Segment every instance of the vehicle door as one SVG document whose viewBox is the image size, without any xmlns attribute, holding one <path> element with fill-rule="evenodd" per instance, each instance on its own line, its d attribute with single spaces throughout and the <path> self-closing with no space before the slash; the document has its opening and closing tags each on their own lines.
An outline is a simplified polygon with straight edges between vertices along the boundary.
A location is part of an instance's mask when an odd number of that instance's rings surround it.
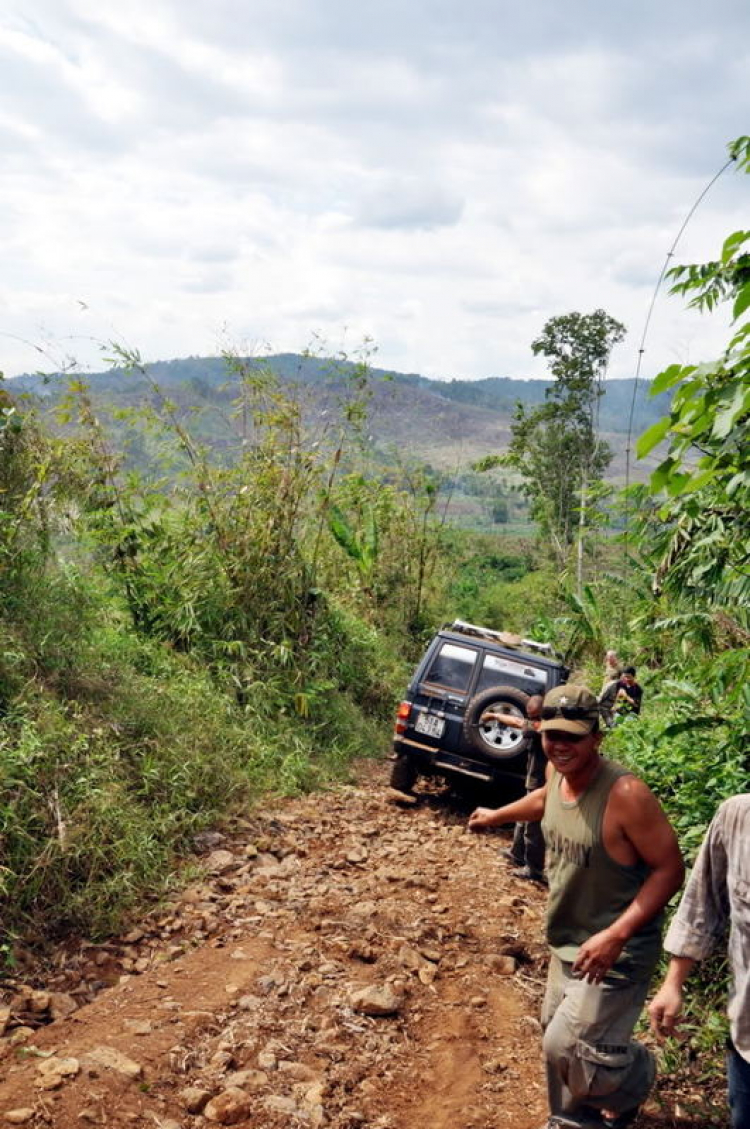
<svg viewBox="0 0 750 1129">
<path fill-rule="evenodd" d="M 462 747 L 462 720 L 466 704 L 471 692 L 480 653 L 479 648 L 440 638 L 428 657 L 412 697 L 413 708 L 410 724 L 415 739 L 433 747 L 457 751 Z"/>
</svg>

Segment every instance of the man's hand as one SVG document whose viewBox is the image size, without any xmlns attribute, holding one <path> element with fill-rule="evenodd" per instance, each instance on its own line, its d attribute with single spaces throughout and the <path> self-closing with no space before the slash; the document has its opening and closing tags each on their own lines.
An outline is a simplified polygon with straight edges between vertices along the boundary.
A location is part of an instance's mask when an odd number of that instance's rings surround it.
<svg viewBox="0 0 750 1129">
<path fill-rule="evenodd" d="M 612 933 L 610 929 L 605 929 L 589 938 L 580 948 L 573 966 L 573 975 L 593 983 L 601 982 L 617 960 L 624 946 L 624 940 Z"/>
<path fill-rule="evenodd" d="M 495 826 L 495 810 L 483 807 L 479 807 L 469 816 L 468 828 L 473 831 L 480 831 Z"/>
<path fill-rule="evenodd" d="M 676 985 L 666 981 L 659 990 L 647 1009 L 649 1016 L 651 1029 L 659 1039 L 674 1035 L 682 1009 L 683 998 L 681 988 Z"/>
<path fill-rule="evenodd" d="M 546 791 L 546 786 L 529 793 L 521 799 L 496 809 L 478 807 L 470 816 L 468 822 L 468 828 L 473 831 L 479 831 L 515 822 L 535 822 L 541 820 L 544 814 Z"/>
</svg>

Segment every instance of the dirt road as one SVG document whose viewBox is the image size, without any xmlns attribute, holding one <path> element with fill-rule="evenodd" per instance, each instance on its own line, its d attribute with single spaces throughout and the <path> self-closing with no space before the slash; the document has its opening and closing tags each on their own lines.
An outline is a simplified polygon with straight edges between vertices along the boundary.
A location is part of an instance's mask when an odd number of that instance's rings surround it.
<svg viewBox="0 0 750 1129">
<path fill-rule="evenodd" d="M 472 836 L 465 831 L 465 814 L 435 792 L 414 809 L 402 810 L 385 803 L 383 765 L 366 767 L 361 785 L 278 804 L 243 821 L 225 836 L 203 836 L 205 876 L 170 905 L 118 940 L 58 955 L 55 967 L 30 985 L 6 984 L 0 1022 L 3 1079 L 0 1083 L 0 1122 L 70 1129 L 88 1126 L 205 1127 L 221 1124 L 268 1129 L 309 1126 L 313 1129 L 535 1129 L 546 1120 L 538 1015 L 545 960 L 542 933 L 544 891 L 512 877 L 498 850 L 508 835 Z M 646 1115 L 643 1126 L 672 1124 Z"/>
</svg>

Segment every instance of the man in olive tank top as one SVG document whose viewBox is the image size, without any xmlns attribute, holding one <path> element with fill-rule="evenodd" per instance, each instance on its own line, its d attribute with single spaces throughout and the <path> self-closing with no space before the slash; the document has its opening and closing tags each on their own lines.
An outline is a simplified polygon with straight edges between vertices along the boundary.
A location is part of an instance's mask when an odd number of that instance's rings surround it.
<svg viewBox="0 0 750 1129">
<path fill-rule="evenodd" d="M 479 808 L 470 816 L 469 827 L 475 831 L 515 821 L 541 822 L 546 844 L 549 893 L 546 934 L 552 951 L 542 1016 L 550 1117 L 545 1129 L 623 1129 L 633 1121 L 654 1080 L 654 1056 L 631 1037 L 659 954 L 662 910 L 683 881 L 684 867 L 675 835 L 655 797 L 641 780 L 600 755 L 599 709 L 595 696 L 583 686 L 565 685 L 551 690 L 544 699 L 541 726 L 543 748 L 549 762 L 545 786 L 498 810 Z"/>
</svg>

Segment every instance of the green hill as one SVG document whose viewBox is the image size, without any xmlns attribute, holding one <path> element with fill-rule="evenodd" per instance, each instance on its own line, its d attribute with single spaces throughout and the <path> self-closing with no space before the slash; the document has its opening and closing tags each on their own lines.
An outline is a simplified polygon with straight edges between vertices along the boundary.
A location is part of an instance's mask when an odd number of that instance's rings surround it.
<svg viewBox="0 0 750 1129">
<path fill-rule="evenodd" d="M 513 473 L 501 469 L 478 475 L 470 469 L 480 458 L 507 450 L 515 404 L 534 405 L 543 402 L 547 385 L 544 381 L 497 377 L 474 381 L 455 379 L 445 381 L 371 368 L 369 405 L 364 435 L 371 454 L 371 464 L 387 476 L 396 464 L 418 465 L 443 475 L 442 508 L 452 522 L 477 529 L 496 529 L 499 522 L 509 532 L 528 531 L 527 504 Z M 239 381 L 224 357 L 191 357 L 151 363 L 147 370 L 190 433 L 228 465 L 245 442 L 252 441 L 252 408 L 244 411 L 238 403 Z M 282 354 L 243 361 L 250 373 L 272 371 L 284 385 L 291 386 L 301 407 L 303 427 L 310 441 L 329 442 L 341 426 L 348 384 L 359 372 L 351 362 L 298 354 Z M 165 471 L 157 438 L 127 414 L 154 403 L 154 386 L 142 373 L 115 368 L 85 376 L 94 410 L 106 424 L 115 444 L 127 452 L 124 466 L 161 475 Z M 628 420 L 633 406 L 633 440 L 664 413 L 669 395 L 650 399 L 647 381 L 639 383 L 633 405 L 634 380 L 607 381 L 599 407 L 599 430 L 614 452 L 607 477 L 618 486 L 625 481 Z M 6 386 L 35 402 L 42 415 L 53 421 L 68 388 L 68 375 L 25 375 L 10 380 Z M 656 451 L 641 463 L 633 457 L 629 475 L 634 480 L 645 479 L 661 457 Z M 166 474 L 179 473 L 180 459 Z"/>
<path fill-rule="evenodd" d="M 544 401 L 546 381 L 496 376 L 478 380 L 439 380 L 374 368 L 370 371 L 375 383 L 376 441 L 386 443 L 411 435 L 419 445 L 419 433 L 426 430 L 431 440 L 436 439 L 434 424 L 444 427 L 443 437 L 452 451 L 480 446 L 484 454 L 486 441 L 493 443 L 506 433 L 517 401 L 530 406 Z M 219 357 L 191 357 L 151 363 L 147 368 L 159 385 L 181 404 L 197 406 L 230 404 L 232 398 L 227 388 L 229 377 L 225 360 Z M 599 408 L 599 427 L 611 437 L 614 450 L 623 447 L 632 407 L 635 436 L 664 414 L 669 396 L 649 398 L 649 381 L 639 381 L 634 402 L 634 379 L 607 380 Z M 283 380 L 314 388 L 319 402 L 321 388 L 335 395 L 355 366 L 349 362 L 298 354 L 279 354 L 247 361 L 251 367 L 272 369 Z M 116 369 L 86 375 L 96 399 L 122 406 L 137 403 L 149 390 L 143 377 Z M 38 399 L 56 401 L 67 382 L 67 376 L 23 375 L 10 381 L 10 390 L 28 392 Z M 481 422 L 488 412 L 493 414 L 490 424 Z M 384 380 L 388 392 L 379 396 Z M 474 433 L 479 427 L 481 438 Z"/>
</svg>

